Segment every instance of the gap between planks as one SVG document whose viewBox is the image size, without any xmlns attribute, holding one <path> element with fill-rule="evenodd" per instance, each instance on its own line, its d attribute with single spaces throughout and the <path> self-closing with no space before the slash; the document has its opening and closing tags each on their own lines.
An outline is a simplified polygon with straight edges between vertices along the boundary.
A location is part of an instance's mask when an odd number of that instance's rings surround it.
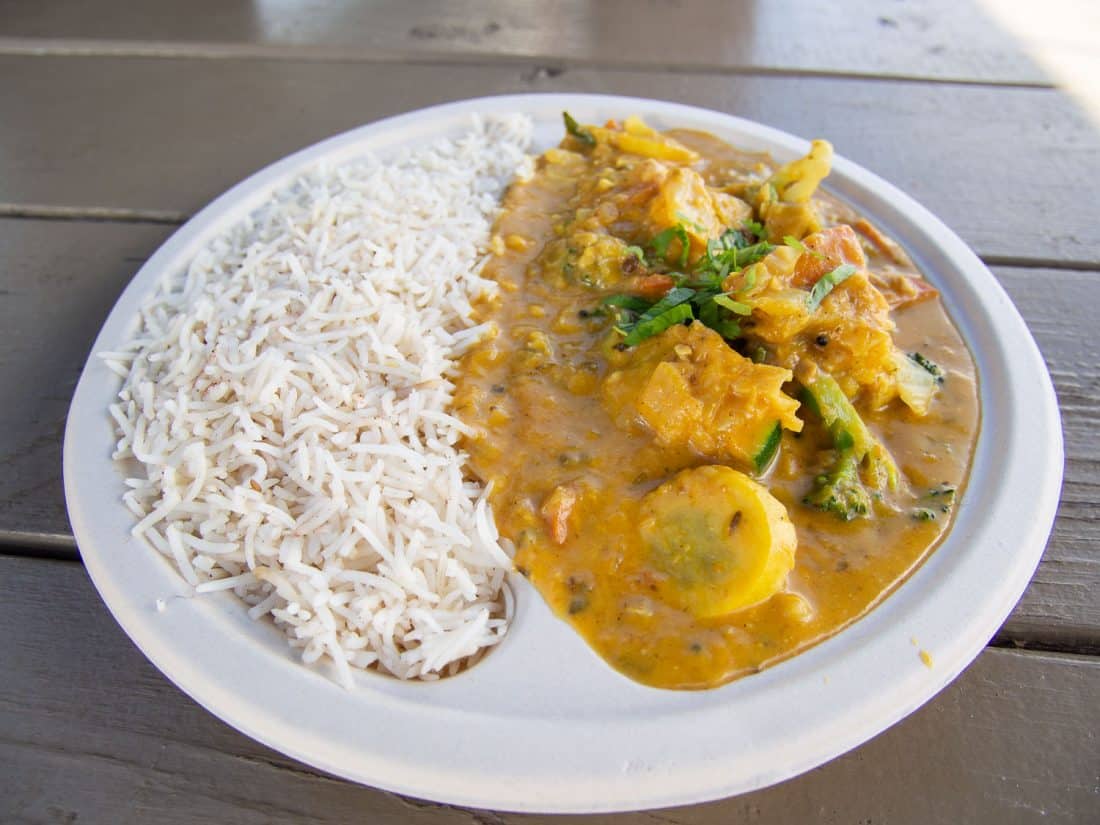
<svg viewBox="0 0 1100 825">
<path fill-rule="evenodd" d="M 1100 658 L 1100 643 L 1095 640 L 1073 643 L 1063 643 L 1045 640 L 1041 641 L 1013 638 L 999 633 L 985 645 L 987 649 L 1009 650 L 1026 653 L 1031 652 L 1040 653 L 1074 655 L 1089 658 Z"/>
<path fill-rule="evenodd" d="M 73 221 L 136 223 L 146 223 L 176 225 L 185 223 L 191 216 L 185 213 L 167 210 L 153 210 L 101 207 L 71 206 L 60 206 L 32 204 L 0 203 L 0 218 L 19 219 Z"/>
<path fill-rule="evenodd" d="M 72 535 L 35 533 L 9 530 L 0 530 L 0 557 L 21 558 L 32 558 L 71 562 L 82 562 L 75 539 Z"/>
<path fill-rule="evenodd" d="M 424 50 L 373 49 L 369 52 L 342 46 L 296 46 L 234 43 L 228 44 L 188 42 L 63 39 L 32 39 L 0 37 L 0 56 L 39 57 L 82 57 L 220 60 L 278 60 L 333 63 L 395 64 L 430 66 L 507 66 L 530 67 L 533 72 L 555 77 L 570 69 L 610 72 L 652 72 L 739 76 L 803 77 L 999 88 L 1056 89 L 1057 83 L 1043 81 L 982 79 L 897 72 L 867 72 L 832 69 L 756 66 L 732 64 L 621 61 L 605 61 L 568 57 L 515 54 L 504 53 L 495 55 Z"/>
<path fill-rule="evenodd" d="M 46 562 L 0 564 L 9 587 L 7 625 L 16 629 L 5 652 L 13 676 L 5 686 L 1 761 L 14 779 L 0 806 L 0 820 L 34 821 L 110 822 L 131 821 L 135 810 L 157 814 L 184 811 L 171 822 L 212 821 L 297 823 L 322 817 L 334 823 L 366 818 L 381 822 L 443 822 L 437 817 L 453 810 L 456 822 L 499 825 L 533 818 L 447 807 L 366 789 L 331 778 L 236 733 L 180 694 L 126 641 L 78 571 Z M 645 823 L 725 822 L 747 818 L 755 822 L 811 821 L 823 810 L 833 810 L 832 820 L 854 822 L 873 812 L 876 820 L 915 822 L 984 821 L 1001 810 L 1000 822 L 1031 822 L 1030 812 L 1041 809 L 1058 822 L 1094 807 L 1097 791 L 1089 757 L 1094 743 L 1086 721 L 1096 695 L 1099 662 L 1092 658 L 1019 651 L 985 651 L 959 679 L 916 715 L 852 754 L 785 786 L 696 809 L 614 817 L 614 821 Z M 37 624 L 23 621 L 29 609 L 52 603 L 58 608 Z M 871 798 L 851 793 L 851 788 L 877 787 Z M 1024 803 L 1030 818 L 1011 816 Z M 850 812 L 837 814 L 836 802 L 850 805 Z M 584 822 L 609 822 L 609 817 L 591 817 Z M 913 762 L 913 753 L 935 756 Z"/>
</svg>

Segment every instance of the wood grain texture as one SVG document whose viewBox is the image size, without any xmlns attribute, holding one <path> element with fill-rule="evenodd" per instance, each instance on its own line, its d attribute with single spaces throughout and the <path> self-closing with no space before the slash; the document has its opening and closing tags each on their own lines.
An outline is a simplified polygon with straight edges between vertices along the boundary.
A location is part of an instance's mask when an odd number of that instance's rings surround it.
<svg viewBox="0 0 1100 825">
<path fill-rule="evenodd" d="M 70 399 L 94 339 L 119 294 L 143 262 L 172 231 L 171 227 L 113 223 L 0 220 L 0 385 L 6 389 L 0 409 L 0 515 L 0 536 L 5 532 L 43 534 L 56 545 L 60 539 L 72 547 L 61 484 L 61 445 Z"/>
<path fill-rule="evenodd" d="M 466 810 L 413 800 L 327 777 L 238 734 L 191 701 L 163 678 L 127 640 L 101 603 L 79 564 L 0 557 L 0 658 L 6 665 L 0 688 L 0 765 L 7 790 L 0 797 L 0 822 L 15 823 L 277 823 L 370 821 L 384 823 L 551 823 L 561 819 Z M 1095 709 L 1100 699 L 1100 661 L 1089 658 L 989 649 L 934 701 L 871 742 L 823 767 L 774 788 L 715 803 L 663 811 L 614 816 L 575 817 L 569 821 L 598 823 L 830 823 L 887 822 L 897 825 L 971 822 L 1024 823 L 1083 823 L 1100 810 Z"/>
<path fill-rule="evenodd" d="M 561 64 L 672 67 L 682 70 L 774 71 L 902 76 L 1004 83 L 1045 83 L 1050 78 L 1029 54 L 1055 38 L 1032 27 L 1022 37 L 1002 25 L 1003 9 L 975 1 L 927 0 L 906 3 L 859 0 L 844 3 L 842 12 L 813 0 L 647 2 L 641 15 L 634 0 L 570 0 L 549 4 L 535 0 L 480 0 L 458 4 L 438 0 L 413 4 L 392 0 L 297 3 L 163 0 L 134 4 L 119 0 L 44 2 L 5 0 L 0 7 L 6 18 L 2 33 L 10 39 L 29 38 L 32 42 L 3 45 L 119 53 L 164 53 L 206 55 L 310 56 L 321 59 L 392 58 L 499 60 L 509 58 L 536 58 Z M 1087 4 L 1081 0 L 1057 0 L 1065 15 L 1087 15 Z"/>
<path fill-rule="evenodd" d="M 339 781 L 235 733 L 178 691 L 124 638 L 79 566 L 62 496 L 60 440 L 71 392 L 96 331 L 132 274 L 178 222 L 239 179 L 294 149 L 361 123 L 445 100 L 506 92 L 593 91 L 673 99 L 739 114 L 806 136 L 829 136 L 841 153 L 898 184 L 943 218 L 992 264 L 1019 307 L 1043 351 L 1058 391 L 1066 443 L 1066 478 L 1052 539 L 1028 591 L 997 636 L 999 642 L 1100 653 L 1100 360 L 1091 344 L 1100 280 L 1100 225 L 1089 181 L 1100 166 L 1099 3 L 1076 0 L 854 0 L 839 6 L 807 0 L 554 0 L 426 0 L 415 5 L 393 0 L 148 0 L 0 0 L 0 387 L 5 387 L 0 417 L 0 707 L 0 823 L 386 823 L 498 825 L 562 821 L 437 805 Z M 659 823 L 1091 823 L 1100 821 L 1100 658 L 988 648 L 951 687 L 906 720 L 850 754 L 775 788 L 712 804 L 618 816 L 575 817 L 579 823 Z"/>
<path fill-rule="evenodd" d="M 385 116 L 452 99 L 510 92 L 569 91 L 607 92 L 683 101 L 748 117 L 803 136 L 828 135 L 841 153 L 905 189 L 947 222 L 981 254 L 991 258 L 1100 265 L 1100 222 L 1094 220 L 1091 191 L 1080 183 L 1087 170 L 1100 168 L 1100 132 L 1070 98 L 1057 90 L 953 86 L 825 78 L 755 77 L 584 69 L 548 70 L 529 65 L 462 66 L 339 64 L 286 60 L 199 60 L 0 56 L 0 209 L 33 211 L 35 206 L 153 211 L 157 215 L 192 212 L 241 178 L 292 151 L 327 136 Z"/>
<path fill-rule="evenodd" d="M 8 470 L 0 476 L 0 540 L 6 535 L 10 544 L 77 556 L 65 510 L 61 476 L 61 440 L 70 397 L 91 344 L 115 299 L 149 254 L 170 234 L 172 228 L 134 224 L 17 220 L 0 220 L 0 329 L 4 330 L 4 346 L 0 348 L 0 386 L 20 388 L 0 410 L 0 459 Z M 1002 641 L 1090 649 L 1100 645 L 1100 451 L 1094 434 L 1100 425 L 1100 367 L 1087 336 L 1096 309 L 1095 295 L 1100 273 L 1000 268 L 995 272 L 1020 308 L 1045 355 L 1060 397 L 1068 458 L 1062 500 L 1054 533 L 1034 580 L 998 637 Z"/>
<path fill-rule="evenodd" d="M 1062 494 L 1053 534 L 1042 562 L 1025 595 L 998 636 L 1003 640 L 1023 640 L 1097 650 L 1100 621 L 1100 439 L 1100 360 L 1096 354 L 1093 331 L 1100 302 L 1096 298 L 1100 283 L 1100 273 L 998 268 L 994 270 L 1028 324 L 1041 349 L 1055 385 L 1062 417 L 1066 466 Z"/>
</svg>

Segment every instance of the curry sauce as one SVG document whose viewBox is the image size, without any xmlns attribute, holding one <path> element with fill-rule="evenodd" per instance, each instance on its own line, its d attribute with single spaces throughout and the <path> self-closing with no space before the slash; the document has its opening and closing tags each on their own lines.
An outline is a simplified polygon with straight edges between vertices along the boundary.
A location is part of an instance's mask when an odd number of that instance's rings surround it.
<svg viewBox="0 0 1100 825">
<path fill-rule="evenodd" d="M 516 546 L 515 566 L 611 666 L 639 682 L 664 688 L 705 689 L 766 667 L 831 635 L 872 608 L 922 560 L 945 534 L 972 455 L 979 417 L 974 362 L 935 293 L 892 240 L 817 188 L 832 150 L 822 142 L 804 160 L 778 168 L 765 156 L 740 151 L 707 134 L 683 131 L 657 133 L 637 121 L 581 128 L 539 159 L 534 174 L 510 187 L 494 231 L 494 252 L 484 271 L 501 289 L 479 312 L 499 330 L 465 355 L 457 385 L 456 410 L 474 433 L 465 444 L 473 473 L 492 487 L 491 502 L 499 533 Z M 849 486 L 837 492 L 840 472 Z"/>
</svg>

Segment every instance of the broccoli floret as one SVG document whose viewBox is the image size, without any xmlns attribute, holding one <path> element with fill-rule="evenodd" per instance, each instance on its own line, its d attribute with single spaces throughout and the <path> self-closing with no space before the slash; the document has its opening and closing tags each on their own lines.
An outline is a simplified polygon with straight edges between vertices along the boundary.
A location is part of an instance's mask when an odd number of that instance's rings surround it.
<svg viewBox="0 0 1100 825">
<path fill-rule="evenodd" d="M 834 514 L 846 520 L 870 514 L 872 500 L 881 497 L 882 491 L 897 489 L 898 470 L 889 452 L 877 441 L 834 379 L 823 370 L 815 370 L 811 375 L 803 377 L 803 401 L 819 415 L 831 434 L 836 457 L 834 464 L 827 472 L 817 477 L 810 493 L 803 499 L 803 503 Z"/>
<path fill-rule="evenodd" d="M 844 450 L 839 453 L 838 461 L 828 472 L 817 477 L 810 493 L 803 499 L 803 503 L 826 512 L 832 513 L 846 521 L 865 515 L 870 511 L 871 498 L 860 477 L 859 470 L 859 462 L 852 450 Z"/>
</svg>

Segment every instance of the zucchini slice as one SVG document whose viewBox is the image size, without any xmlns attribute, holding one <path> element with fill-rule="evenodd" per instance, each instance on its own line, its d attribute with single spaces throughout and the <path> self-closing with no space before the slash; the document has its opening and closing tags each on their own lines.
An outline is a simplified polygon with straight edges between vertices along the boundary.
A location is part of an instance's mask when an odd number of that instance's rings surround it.
<svg viewBox="0 0 1100 825">
<path fill-rule="evenodd" d="M 753 461 L 757 475 L 763 474 L 777 454 L 781 442 L 782 430 L 780 422 L 776 422 L 770 430 L 753 457 Z"/>
<path fill-rule="evenodd" d="M 659 593 L 662 599 L 701 618 L 725 615 L 764 602 L 781 589 L 794 563 L 797 538 L 784 506 L 763 486 L 745 474 L 722 465 L 708 465 L 683 471 L 651 492 L 641 501 L 640 533 L 650 563 L 665 576 Z"/>
</svg>

